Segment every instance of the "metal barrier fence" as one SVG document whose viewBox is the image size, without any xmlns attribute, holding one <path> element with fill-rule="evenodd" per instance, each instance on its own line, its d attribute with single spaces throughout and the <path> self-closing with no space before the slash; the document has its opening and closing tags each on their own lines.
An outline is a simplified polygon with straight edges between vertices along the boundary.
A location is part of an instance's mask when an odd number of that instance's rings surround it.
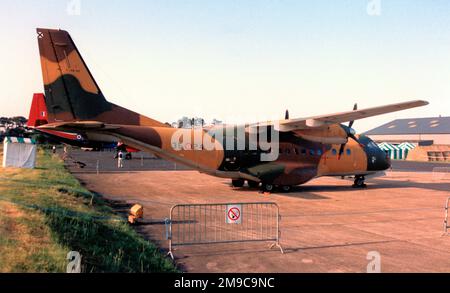
<svg viewBox="0 0 450 293">
<path fill-rule="evenodd" d="M 267 241 L 274 241 L 270 248 L 277 247 L 284 253 L 280 243 L 280 218 L 279 207 L 276 203 L 268 202 L 257 202 L 255 203 L 233 203 L 211 204 L 185 204 L 173 206 L 170 211 L 170 218 L 166 220 L 166 237 L 169 241 L 169 254 L 173 259 L 173 246 L 191 245 L 246 242 Z"/>
<path fill-rule="evenodd" d="M 448 220 L 449 213 L 450 201 L 450 197 L 448 197 L 446 203 L 445 207 L 445 211 L 444 228 L 444 235 L 447 235 L 450 228 Z"/>
</svg>

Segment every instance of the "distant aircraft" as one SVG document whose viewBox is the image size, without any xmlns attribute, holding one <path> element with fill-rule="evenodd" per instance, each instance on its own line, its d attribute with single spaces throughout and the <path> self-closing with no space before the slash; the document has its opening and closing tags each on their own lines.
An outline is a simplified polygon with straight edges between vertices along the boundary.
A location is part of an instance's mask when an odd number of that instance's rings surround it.
<svg viewBox="0 0 450 293">
<path fill-rule="evenodd" d="M 272 191 L 277 187 L 287 193 L 293 186 L 300 185 L 320 176 L 355 176 L 354 187 L 365 187 L 365 177 L 390 168 L 390 161 L 386 154 L 368 137 L 356 134 L 352 127 L 355 120 L 426 105 L 427 101 L 413 101 L 359 110 L 355 106 L 353 111 L 296 119 L 291 119 L 288 110 L 283 120 L 236 126 L 225 125 L 212 127 L 211 129 L 180 129 L 172 128 L 161 122 L 108 102 L 93 77 L 69 34 L 65 30 L 39 29 L 37 31 L 49 124 L 38 126 L 38 130 L 83 133 L 88 141 L 121 141 L 134 148 L 155 154 L 162 158 L 184 164 L 201 172 L 220 177 L 232 179 L 233 186 L 242 187 L 247 180 L 249 186 L 256 187 L 260 185 L 264 191 Z M 165 101 L 154 99 L 154 107 Z"/>
<path fill-rule="evenodd" d="M 126 157 L 127 159 L 131 159 L 131 153 L 138 152 L 139 150 L 133 148 L 125 145 L 117 139 L 110 141 L 102 141 L 88 140 L 82 131 L 77 132 L 73 131 L 63 131 L 51 129 L 46 129 L 43 127 L 38 127 L 49 124 L 48 112 L 44 94 L 40 93 L 35 93 L 32 100 L 29 117 L 27 125 L 30 128 L 34 129 L 56 141 L 65 144 L 90 149 L 115 149 L 127 152 Z M 54 120 L 49 122 L 55 122 Z"/>
</svg>

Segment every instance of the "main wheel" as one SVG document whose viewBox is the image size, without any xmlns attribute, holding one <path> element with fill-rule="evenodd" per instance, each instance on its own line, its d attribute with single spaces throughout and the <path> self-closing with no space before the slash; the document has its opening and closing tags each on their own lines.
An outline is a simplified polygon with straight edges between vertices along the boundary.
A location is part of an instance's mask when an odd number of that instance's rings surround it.
<svg viewBox="0 0 450 293">
<path fill-rule="evenodd" d="M 249 180 L 247 181 L 250 188 L 258 188 L 260 184 L 259 182 Z"/>
<path fill-rule="evenodd" d="M 272 192 L 274 189 L 274 185 L 270 183 L 263 183 L 262 185 L 263 191 L 268 192 Z"/>
<path fill-rule="evenodd" d="M 292 186 L 288 185 L 283 185 L 281 188 L 283 192 L 287 193 L 291 191 L 292 190 Z"/>
<path fill-rule="evenodd" d="M 235 187 L 239 187 L 239 188 L 244 186 L 245 182 L 245 180 L 241 179 L 233 179 L 232 182 L 232 186 Z"/>
</svg>

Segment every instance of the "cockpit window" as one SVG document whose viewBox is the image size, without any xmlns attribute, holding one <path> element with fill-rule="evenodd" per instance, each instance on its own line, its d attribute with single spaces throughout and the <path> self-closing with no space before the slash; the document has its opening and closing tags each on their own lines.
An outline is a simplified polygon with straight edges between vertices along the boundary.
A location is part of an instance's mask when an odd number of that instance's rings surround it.
<svg viewBox="0 0 450 293">
<path fill-rule="evenodd" d="M 378 148 L 378 146 L 375 142 L 371 141 L 370 142 L 368 145 L 369 147 L 374 148 Z"/>
<path fill-rule="evenodd" d="M 367 147 L 372 148 L 378 148 L 378 146 L 373 140 L 368 137 L 364 135 L 361 135 L 359 139 L 361 143 Z"/>
</svg>

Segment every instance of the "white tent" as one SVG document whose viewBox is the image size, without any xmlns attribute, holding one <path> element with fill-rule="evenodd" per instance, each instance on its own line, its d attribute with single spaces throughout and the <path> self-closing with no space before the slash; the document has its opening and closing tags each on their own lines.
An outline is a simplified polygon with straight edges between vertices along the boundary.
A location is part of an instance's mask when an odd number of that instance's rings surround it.
<svg viewBox="0 0 450 293">
<path fill-rule="evenodd" d="M 36 150 L 37 148 L 35 142 L 32 140 L 27 138 L 9 137 L 4 138 L 3 159 L 3 167 L 28 168 L 34 168 L 36 160 Z"/>
</svg>

